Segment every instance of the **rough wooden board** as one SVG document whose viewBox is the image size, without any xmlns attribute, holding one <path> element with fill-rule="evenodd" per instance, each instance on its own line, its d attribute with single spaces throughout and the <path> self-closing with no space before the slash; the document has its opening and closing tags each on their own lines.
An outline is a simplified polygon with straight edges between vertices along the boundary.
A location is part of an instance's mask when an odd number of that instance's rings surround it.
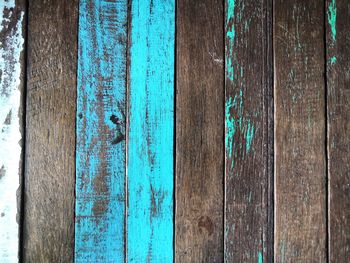
<svg viewBox="0 0 350 263">
<path fill-rule="evenodd" d="M 175 57 L 174 53 L 175 37 L 175 0 L 132 0 L 131 5 L 130 24 L 130 52 L 128 118 L 128 158 L 127 163 L 128 185 L 127 251 L 127 262 L 173 262 L 173 207 L 174 161 L 173 149 L 174 133 L 174 85 Z"/>
<path fill-rule="evenodd" d="M 272 175 L 268 167 L 268 136 L 269 128 L 268 115 L 271 104 L 271 87 L 269 62 L 267 56 L 271 55 L 268 44 L 270 40 L 267 29 L 267 17 L 271 2 L 265 1 L 225 0 L 225 7 L 225 112 L 225 230 L 225 262 L 271 262 L 271 254 L 272 240 L 268 233 L 273 231 L 269 220 L 272 212 L 268 207 L 270 200 L 269 189 L 270 179 Z"/>
<path fill-rule="evenodd" d="M 28 14 L 28 45 L 26 137 L 25 173 L 23 242 L 23 262 L 61 262 L 68 263 L 73 261 L 74 247 L 74 196 L 75 174 L 75 122 L 76 98 L 77 35 L 78 0 L 70 0 L 54 1 L 30 0 Z"/>
<path fill-rule="evenodd" d="M 75 262 L 123 262 L 125 255 L 125 159 L 126 154 L 125 149 L 126 72 L 127 38 L 127 0 L 104 1 L 94 0 L 81 0 L 79 11 L 79 42 L 77 108 L 76 194 L 76 217 Z"/>
<path fill-rule="evenodd" d="M 350 160 L 350 114 L 350 63 L 349 59 L 350 51 L 350 35 L 349 31 L 350 23 L 350 2 L 346 0 L 328 0 L 326 3 L 326 32 L 327 54 L 327 88 L 328 144 L 329 208 L 329 262 L 349 262 L 350 254 Z"/>
<path fill-rule="evenodd" d="M 325 113 L 324 54 L 324 30 L 323 26 L 324 18 L 324 6 L 322 1 L 314 0 L 307 1 L 301 0 L 274 0 L 274 29 L 275 108 L 275 262 L 326 262 L 326 187 Z"/>
<path fill-rule="evenodd" d="M 176 193 L 175 234 L 175 252 L 176 262 L 223 262 L 223 212 L 224 144 L 224 64 L 223 60 L 224 50 L 224 43 L 223 20 L 224 10 L 223 1 L 215 0 L 198 1 L 186 0 L 178 0 L 177 5 L 177 51 L 176 73 L 177 77 L 176 116 Z"/>
<path fill-rule="evenodd" d="M 24 46 L 25 20 L 25 1 L 19 0 L 10 0 L 12 1 L 0 2 L 0 262 L 5 263 L 18 262 L 19 229 L 19 225 L 21 201 L 20 195 L 21 191 L 20 187 L 22 167 L 22 103 L 23 88 Z"/>
</svg>

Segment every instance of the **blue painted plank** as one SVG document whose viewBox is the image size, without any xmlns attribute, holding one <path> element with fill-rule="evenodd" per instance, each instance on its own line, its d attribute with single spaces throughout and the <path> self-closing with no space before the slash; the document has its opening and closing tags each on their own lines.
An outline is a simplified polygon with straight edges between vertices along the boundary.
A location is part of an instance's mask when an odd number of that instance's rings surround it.
<svg viewBox="0 0 350 263">
<path fill-rule="evenodd" d="M 76 223 L 75 262 L 123 262 L 125 254 L 125 132 L 126 68 L 127 40 L 127 0 L 80 0 L 79 20 L 79 43 L 77 109 L 76 185 Z"/>
<path fill-rule="evenodd" d="M 128 175 L 128 220 L 127 224 L 128 234 L 127 239 L 128 255 L 127 262 L 173 262 L 173 256 L 173 173 L 174 101 L 174 65 L 175 21 L 175 0 L 133 0 L 131 7 L 131 27 L 130 66 L 130 88 L 128 142 L 128 159 L 127 163 Z"/>
<path fill-rule="evenodd" d="M 23 20 L 24 16 L 24 1 L 8 0 L 10 1 L 0 1 L 0 263 L 7 263 L 18 262 L 18 232 L 17 213 L 19 210 L 17 206 L 17 192 L 20 186 L 20 173 L 22 164 L 21 157 L 22 144 L 21 125 L 20 121 L 21 109 L 21 93 L 23 89 L 23 83 L 21 80 L 21 67 L 23 62 L 23 58 L 22 54 L 24 41 L 22 28 L 24 24 Z"/>
</svg>

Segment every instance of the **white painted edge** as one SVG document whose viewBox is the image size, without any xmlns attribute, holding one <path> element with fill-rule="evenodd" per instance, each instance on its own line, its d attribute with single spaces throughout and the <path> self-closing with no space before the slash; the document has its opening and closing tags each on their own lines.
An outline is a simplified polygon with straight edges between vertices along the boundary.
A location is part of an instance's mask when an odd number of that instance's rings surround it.
<svg viewBox="0 0 350 263">
<path fill-rule="evenodd" d="M 20 86 L 21 82 L 20 78 L 21 70 L 20 56 L 23 49 L 24 40 L 22 34 L 22 24 L 24 13 L 23 11 L 15 27 L 9 31 L 6 39 L 7 47 L 0 41 L 0 124 L 0 183 L 0 263 L 11 263 L 18 262 L 18 251 L 19 239 L 18 235 L 19 227 L 16 219 L 17 211 L 17 201 L 16 192 L 20 185 L 20 179 L 19 172 L 21 157 L 21 147 L 20 143 L 21 137 L 19 112 L 21 97 Z M 11 17 L 12 13 L 5 17 L 5 9 L 15 8 L 15 0 L 4 1 L 0 0 L 0 32 L 6 29 L 7 23 Z M 10 122 L 6 121 L 7 116 L 11 116 Z"/>
</svg>

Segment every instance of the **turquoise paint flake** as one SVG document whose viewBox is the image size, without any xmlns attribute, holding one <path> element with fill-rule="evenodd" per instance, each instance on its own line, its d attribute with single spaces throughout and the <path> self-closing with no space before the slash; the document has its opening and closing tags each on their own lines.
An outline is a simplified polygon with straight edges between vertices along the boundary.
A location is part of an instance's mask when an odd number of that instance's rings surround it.
<svg viewBox="0 0 350 263">
<path fill-rule="evenodd" d="M 262 252 L 259 251 L 258 254 L 258 263 L 263 263 L 263 257 Z"/>
<path fill-rule="evenodd" d="M 331 29 L 331 33 L 333 41 L 336 41 L 336 23 L 337 15 L 336 0 L 332 0 L 332 1 L 329 6 L 328 11 L 328 22 L 329 24 Z"/>
<path fill-rule="evenodd" d="M 75 235 L 75 262 L 123 262 L 125 257 L 125 227 L 125 142 L 124 138 L 125 130 L 126 69 L 127 10 L 128 0 L 111 1 L 95 0 L 81 0 L 79 8 L 78 57 L 77 88 L 77 123 L 76 168 L 76 212 Z"/>
<path fill-rule="evenodd" d="M 226 22 L 226 35 L 228 39 L 229 45 L 228 43 L 228 48 L 226 45 L 226 52 L 229 52 L 226 56 L 226 74 L 230 81 L 234 81 L 234 73 L 235 73 L 232 59 L 233 55 L 233 49 L 235 38 L 235 30 L 233 21 L 234 17 L 235 7 L 235 0 L 229 0 L 228 3 L 227 7 Z M 229 23 L 232 22 L 231 24 Z"/>
<path fill-rule="evenodd" d="M 248 153 L 250 151 L 252 143 L 252 141 L 254 137 L 254 127 L 249 120 L 248 120 L 246 136 L 246 152 Z"/>
<path fill-rule="evenodd" d="M 330 64 L 333 65 L 337 62 L 337 58 L 338 57 L 334 56 L 330 58 Z"/>
<path fill-rule="evenodd" d="M 174 132 L 174 92 L 175 24 L 175 0 L 132 0 L 131 5 L 130 52 L 129 113 L 128 144 L 128 157 L 127 161 L 128 181 L 127 250 L 128 248 L 127 262 L 173 262 L 173 233 L 174 225 L 173 218 L 174 158 L 173 146 Z"/>
<path fill-rule="evenodd" d="M 231 19 L 233 19 L 235 10 L 235 0 L 228 0 L 227 11 L 227 16 L 226 25 L 228 24 Z"/>
</svg>

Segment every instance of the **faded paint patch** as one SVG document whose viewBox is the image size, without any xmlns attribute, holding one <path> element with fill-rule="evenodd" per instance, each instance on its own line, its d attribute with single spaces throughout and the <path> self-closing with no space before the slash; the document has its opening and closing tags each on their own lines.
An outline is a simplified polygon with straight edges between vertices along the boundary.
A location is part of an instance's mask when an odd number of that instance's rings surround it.
<svg viewBox="0 0 350 263">
<path fill-rule="evenodd" d="M 337 35 L 336 28 L 337 11 L 336 4 L 336 0 L 332 0 L 328 8 L 328 13 L 327 11 L 328 17 L 328 22 L 330 26 L 331 30 L 331 33 L 333 41 L 336 41 L 336 33 Z"/>
<path fill-rule="evenodd" d="M 0 32 L 3 37 L 0 41 L 0 139 L 0 215 L 0 262 L 5 263 L 18 262 L 18 225 L 16 220 L 17 210 L 17 201 L 16 192 L 19 187 L 19 169 L 21 154 L 21 147 L 20 142 L 21 138 L 19 113 L 21 93 L 19 88 L 21 83 L 20 77 L 21 71 L 20 55 L 23 49 L 24 40 L 22 36 L 22 24 L 24 12 L 15 13 L 15 0 L 0 1 Z"/>
<path fill-rule="evenodd" d="M 281 254 L 280 252 L 281 256 L 281 263 L 284 263 L 285 257 L 285 245 L 283 241 L 281 248 Z"/>
</svg>

